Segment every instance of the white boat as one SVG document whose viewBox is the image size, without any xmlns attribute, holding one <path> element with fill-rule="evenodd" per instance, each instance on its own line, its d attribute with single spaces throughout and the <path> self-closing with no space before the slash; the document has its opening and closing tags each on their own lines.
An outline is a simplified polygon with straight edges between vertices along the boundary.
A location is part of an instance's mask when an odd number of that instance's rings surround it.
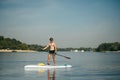
<svg viewBox="0 0 120 80">
<path fill-rule="evenodd" d="M 81 50 L 81 52 L 86 52 L 83 50 Z"/>
</svg>

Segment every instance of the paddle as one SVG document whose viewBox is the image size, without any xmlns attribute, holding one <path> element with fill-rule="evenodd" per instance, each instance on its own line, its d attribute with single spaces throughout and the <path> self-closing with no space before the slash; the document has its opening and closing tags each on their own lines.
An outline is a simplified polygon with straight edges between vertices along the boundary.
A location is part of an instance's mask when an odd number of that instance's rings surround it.
<svg viewBox="0 0 120 80">
<path fill-rule="evenodd" d="M 67 59 L 71 59 L 71 58 L 66 56 L 55 53 L 55 55 L 57 55 L 63 57 Z M 42 50 L 43 50 L 43 49 L 42 48 Z"/>
<path fill-rule="evenodd" d="M 56 53 L 56 55 L 61 56 L 67 59 L 71 59 L 72 58 L 62 55 Z"/>
</svg>

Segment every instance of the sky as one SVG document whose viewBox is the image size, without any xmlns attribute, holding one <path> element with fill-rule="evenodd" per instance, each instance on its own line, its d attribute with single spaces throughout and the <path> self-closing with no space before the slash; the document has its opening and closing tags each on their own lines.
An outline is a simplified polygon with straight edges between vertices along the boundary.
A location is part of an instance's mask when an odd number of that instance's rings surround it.
<svg viewBox="0 0 120 80">
<path fill-rule="evenodd" d="M 0 35 L 5 37 L 14 38 L 28 44 L 33 44 L 44 45 L 48 44 L 50 36 L 51 37 L 53 37 L 55 42 L 56 43 L 58 47 L 71 47 L 75 48 L 84 47 L 98 47 L 99 44 L 107 42 L 120 42 L 120 0 L 0 0 Z"/>
</svg>

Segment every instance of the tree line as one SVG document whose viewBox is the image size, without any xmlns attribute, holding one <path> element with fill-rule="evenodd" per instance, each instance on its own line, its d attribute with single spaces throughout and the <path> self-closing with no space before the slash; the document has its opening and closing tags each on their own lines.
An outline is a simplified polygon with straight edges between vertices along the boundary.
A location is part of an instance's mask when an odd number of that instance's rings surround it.
<svg viewBox="0 0 120 80">
<path fill-rule="evenodd" d="M 25 43 L 22 43 L 22 42 L 15 39 L 5 38 L 2 36 L 0 36 L 0 49 L 6 49 L 19 50 L 31 50 L 40 51 L 41 47 L 42 47 L 44 46 L 37 45 L 33 44 L 35 45 L 29 45 Z"/>
<path fill-rule="evenodd" d="M 29 44 L 23 43 L 20 41 L 13 38 L 14 39 L 8 38 L 4 38 L 4 36 L 0 36 L 0 49 L 5 49 L 20 50 L 30 50 L 41 51 L 41 47 L 42 48 L 45 46 L 34 44 Z M 100 44 L 97 48 L 89 48 L 91 47 L 87 48 L 82 47 L 78 48 L 58 48 L 58 51 L 66 51 L 77 50 L 82 51 L 80 50 L 89 51 L 99 51 L 97 52 L 106 51 L 119 51 L 120 49 L 120 43 L 118 42 L 114 42 L 112 43 L 104 43 Z"/>
<path fill-rule="evenodd" d="M 103 43 L 99 45 L 96 49 L 96 51 L 100 52 L 105 51 L 120 51 L 120 43 L 118 42 L 115 42 L 111 43 Z"/>
</svg>

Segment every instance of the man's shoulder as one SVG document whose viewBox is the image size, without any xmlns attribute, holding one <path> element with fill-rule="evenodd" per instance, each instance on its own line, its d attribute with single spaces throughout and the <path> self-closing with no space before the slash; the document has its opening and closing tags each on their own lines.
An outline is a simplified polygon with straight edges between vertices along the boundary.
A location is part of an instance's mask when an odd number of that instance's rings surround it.
<svg viewBox="0 0 120 80">
<path fill-rule="evenodd" d="M 57 45 L 55 43 L 52 44 Z"/>
<path fill-rule="evenodd" d="M 55 42 L 52 43 L 55 44 Z"/>
</svg>

